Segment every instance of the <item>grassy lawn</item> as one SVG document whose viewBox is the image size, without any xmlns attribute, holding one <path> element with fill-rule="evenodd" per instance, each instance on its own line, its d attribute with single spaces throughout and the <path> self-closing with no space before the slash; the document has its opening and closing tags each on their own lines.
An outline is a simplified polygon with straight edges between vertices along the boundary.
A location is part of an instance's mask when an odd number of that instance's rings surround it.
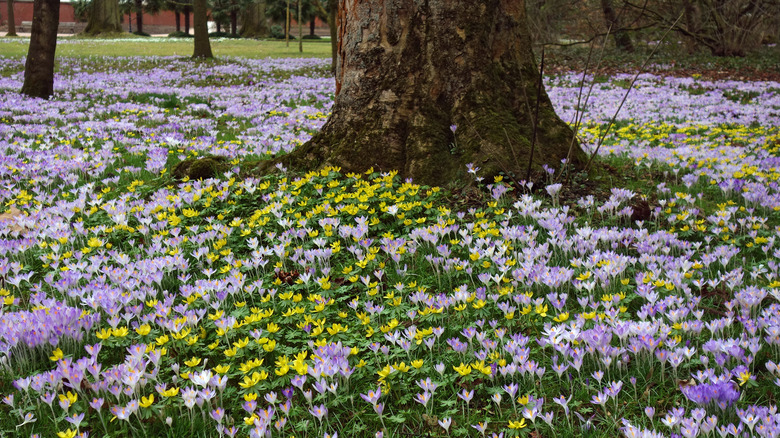
<svg viewBox="0 0 780 438">
<path fill-rule="evenodd" d="M 164 37 L 115 39 L 85 39 L 70 37 L 61 37 L 58 41 L 56 56 L 62 57 L 110 56 L 115 57 L 148 56 L 191 56 L 193 49 L 193 39 L 169 39 Z M 302 53 L 298 51 L 298 41 L 291 41 L 288 48 L 284 41 L 270 40 L 222 39 L 212 39 L 211 44 L 215 57 L 231 57 L 264 58 L 313 57 L 324 58 L 330 56 L 331 48 L 329 40 L 319 41 L 304 40 Z M 27 54 L 29 38 L 0 39 L 0 57 L 21 57 Z"/>
</svg>

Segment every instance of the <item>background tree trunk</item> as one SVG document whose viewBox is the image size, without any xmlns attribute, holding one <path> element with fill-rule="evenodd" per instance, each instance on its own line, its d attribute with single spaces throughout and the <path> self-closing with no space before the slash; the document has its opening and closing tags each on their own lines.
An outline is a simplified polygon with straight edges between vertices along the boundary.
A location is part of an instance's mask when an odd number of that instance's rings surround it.
<svg viewBox="0 0 780 438">
<path fill-rule="evenodd" d="M 34 0 L 33 8 L 33 18 L 30 42 L 25 65 L 24 81 L 21 93 L 32 97 L 47 98 L 53 94 L 54 66 L 59 18 L 60 0 Z"/>
<path fill-rule="evenodd" d="M 15 25 L 14 2 L 14 0 L 7 0 L 7 17 L 8 27 L 6 36 L 17 36 Z"/>
<path fill-rule="evenodd" d="M 314 18 L 312 20 L 311 18 L 309 25 L 309 29 L 310 33 L 309 34 L 310 36 L 314 36 L 315 34 L 316 22 Z"/>
<path fill-rule="evenodd" d="M 175 20 L 176 32 L 180 32 L 181 30 L 181 15 L 179 11 L 174 11 L 175 15 Z"/>
<path fill-rule="evenodd" d="M 268 36 L 268 28 L 265 15 L 266 1 L 264 0 L 260 0 L 254 2 L 244 10 L 242 17 L 242 27 L 240 33 L 241 36 L 245 38 L 258 38 Z"/>
<path fill-rule="evenodd" d="M 575 166 L 583 164 L 585 156 L 576 142 L 569 157 L 574 132 L 556 114 L 544 90 L 537 96 L 538 73 L 527 28 L 523 0 L 431 0 L 424 2 L 413 0 L 341 0 L 338 14 L 339 34 L 335 103 L 330 117 L 320 132 L 307 143 L 280 160 L 295 168 L 314 168 L 327 165 L 341 166 L 343 172 L 359 172 L 371 167 L 378 171 L 398 170 L 402 177 L 412 177 L 417 183 L 441 185 L 453 180 L 466 178 L 466 163 L 472 163 L 482 169 L 479 174 L 488 178 L 501 173 L 517 179 L 524 179 L 530 154 L 536 101 L 540 103 L 536 148 L 533 163 L 537 169 L 544 163 L 557 167 L 567 155 Z"/>
<path fill-rule="evenodd" d="M 143 33 L 143 0 L 135 0 L 136 14 L 136 33 L 141 34 Z"/>
<path fill-rule="evenodd" d="M 231 27 L 230 32 L 231 36 L 236 37 L 238 36 L 237 24 L 238 20 L 238 11 L 234 9 L 230 11 L 230 25 Z"/>
<path fill-rule="evenodd" d="M 185 28 L 184 32 L 187 34 L 191 33 L 190 32 L 190 19 L 191 9 L 189 5 L 185 7 L 183 12 L 184 14 L 184 24 Z"/>
<path fill-rule="evenodd" d="M 601 6 L 605 21 L 610 31 L 614 38 L 617 48 L 626 52 L 633 52 L 634 50 L 630 35 L 628 34 L 621 28 L 619 18 L 614 9 L 612 0 L 601 0 Z"/>
<path fill-rule="evenodd" d="M 336 71 L 336 65 L 338 53 L 338 29 L 337 25 L 339 0 L 328 0 L 328 23 L 331 37 L 332 61 L 331 70 L 335 76 Z"/>
<path fill-rule="evenodd" d="M 122 32 L 120 17 L 119 5 L 118 0 L 92 0 L 87 26 L 84 31 L 85 34 L 92 36 L 104 34 L 114 34 Z"/>
<path fill-rule="evenodd" d="M 193 58 L 213 58 L 208 32 L 207 0 L 193 0 L 194 26 L 194 49 Z"/>
</svg>

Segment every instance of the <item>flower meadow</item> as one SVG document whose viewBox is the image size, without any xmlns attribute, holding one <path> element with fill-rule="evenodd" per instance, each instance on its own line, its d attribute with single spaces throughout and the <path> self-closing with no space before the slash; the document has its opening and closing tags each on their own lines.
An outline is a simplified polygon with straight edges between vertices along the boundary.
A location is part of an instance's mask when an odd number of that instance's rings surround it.
<svg viewBox="0 0 780 438">
<path fill-rule="evenodd" d="M 225 59 L 208 64 L 173 58 L 60 58 L 54 96 L 49 102 L 21 97 L 22 60 L 0 58 L 0 303 L 0 434 L 12 436 L 385 437 L 421 436 L 532 437 L 583 436 L 780 437 L 780 274 L 780 83 L 725 82 L 642 74 L 610 132 L 604 134 L 631 77 L 618 76 L 595 84 L 588 103 L 578 102 L 580 73 L 547 78 L 547 91 L 565 121 L 583 115 L 579 135 L 591 151 L 603 136 L 601 162 L 631 168 L 638 180 L 575 198 L 561 196 L 576 179 L 564 166 L 522 186 L 482 178 L 477 164 L 470 166 L 476 200 L 465 202 L 443 188 L 419 186 L 392 173 L 343 174 L 335 167 L 300 175 L 286 169 L 262 178 L 252 175 L 252 163 L 293 149 L 324 124 L 334 95 L 327 61 L 315 59 Z M 177 162 L 223 156 L 227 166 L 209 179 L 174 178 Z"/>
</svg>

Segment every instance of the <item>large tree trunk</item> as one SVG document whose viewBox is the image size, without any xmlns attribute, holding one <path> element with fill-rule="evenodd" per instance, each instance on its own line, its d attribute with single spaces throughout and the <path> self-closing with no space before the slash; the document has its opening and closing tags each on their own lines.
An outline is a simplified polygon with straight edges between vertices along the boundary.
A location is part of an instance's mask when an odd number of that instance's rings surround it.
<svg viewBox="0 0 780 438">
<path fill-rule="evenodd" d="M 21 93 L 32 97 L 47 98 L 53 94 L 54 66 L 59 18 L 60 0 L 34 0 L 33 8 L 33 18 L 29 48 L 25 64 L 24 81 Z"/>
<path fill-rule="evenodd" d="M 136 14 L 136 33 L 141 34 L 143 33 L 143 0 L 135 0 Z"/>
<path fill-rule="evenodd" d="M 234 37 L 238 36 L 237 26 L 238 16 L 238 12 L 235 8 L 231 10 L 230 15 L 230 35 Z"/>
<path fill-rule="evenodd" d="M 623 30 L 620 25 L 619 18 L 614 9 L 612 0 L 601 0 L 601 7 L 606 23 L 614 37 L 617 48 L 625 52 L 634 52 L 634 47 L 631 40 L 630 35 Z"/>
<path fill-rule="evenodd" d="M 118 0 L 92 0 L 87 26 L 84 31 L 85 34 L 90 36 L 121 33 L 122 31 L 120 20 L 120 13 Z"/>
<path fill-rule="evenodd" d="M 328 22 L 331 38 L 332 60 L 331 70 L 335 76 L 336 71 L 336 65 L 338 53 L 338 28 L 337 24 L 338 14 L 339 0 L 328 0 Z"/>
<path fill-rule="evenodd" d="M 264 0 L 260 0 L 252 3 L 249 7 L 245 8 L 242 17 L 242 27 L 240 33 L 241 36 L 245 38 L 258 38 L 268 36 L 268 28 L 265 15 L 266 1 Z"/>
<path fill-rule="evenodd" d="M 194 26 L 194 49 L 193 58 L 213 58 L 208 32 L 207 0 L 193 0 Z"/>
<path fill-rule="evenodd" d="M 14 0 L 7 0 L 7 17 L 8 27 L 6 36 L 17 36 L 15 25 L 14 2 Z"/>
<path fill-rule="evenodd" d="M 538 73 L 526 24 L 523 0 L 428 0 L 342 0 L 339 6 L 339 46 L 336 80 L 336 97 L 331 116 L 322 129 L 313 139 L 279 160 L 293 167 L 306 169 L 329 165 L 341 166 L 343 172 L 360 172 L 372 167 L 378 171 L 397 170 L 402 177 L 412 177 L 417 183 L 441 185 L 453 180 L 466 178 L 467 162 L 481 168 L 480 175 L 489 178 L 500 173 L 519 179 L 524 178 L 531 154 L 536 99 L 540 103 L 534 169 L 546 164 L 557 167 L 568 156 L 574 166 L 583 165 L 584 154 L 573 139 L 573 131 L 556 114 L 544 89 L 537 93 Z"/>
</svg>

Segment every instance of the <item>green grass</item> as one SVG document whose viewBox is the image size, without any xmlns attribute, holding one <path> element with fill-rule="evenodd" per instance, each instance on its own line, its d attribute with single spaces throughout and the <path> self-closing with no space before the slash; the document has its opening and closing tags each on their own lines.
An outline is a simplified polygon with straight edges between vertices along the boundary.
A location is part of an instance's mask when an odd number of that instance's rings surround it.
<svg viewBox="0 0 780 438">
<path fill-rule="evenodd" d="M 144 38 L 135 40 L 125 39 L 118 40 L 104 39 L 86 39 L 70 37 L 59 37 L 56 57 L 84 57 L 95 56 L 118 57 L 147 56 L 190 56 L 193 51 L 193 39 L 169 39 L 165 37 Z M 306 40 L 303 44 L 303 53 L 299 52 L 297 41 L 291 41 L 288 48 L 284 41 L 272 40 L 224 39 L 212 39 L 211 46 L 215 57 L 279 58 L 286 57 L 311 57 L 326 58 L 331 55 L 331 46 L 328 40 Z M 21 57 L 27 55 L 29 38 L 3 39 L 0 45 L 0 57 Z"/>
</svg>

